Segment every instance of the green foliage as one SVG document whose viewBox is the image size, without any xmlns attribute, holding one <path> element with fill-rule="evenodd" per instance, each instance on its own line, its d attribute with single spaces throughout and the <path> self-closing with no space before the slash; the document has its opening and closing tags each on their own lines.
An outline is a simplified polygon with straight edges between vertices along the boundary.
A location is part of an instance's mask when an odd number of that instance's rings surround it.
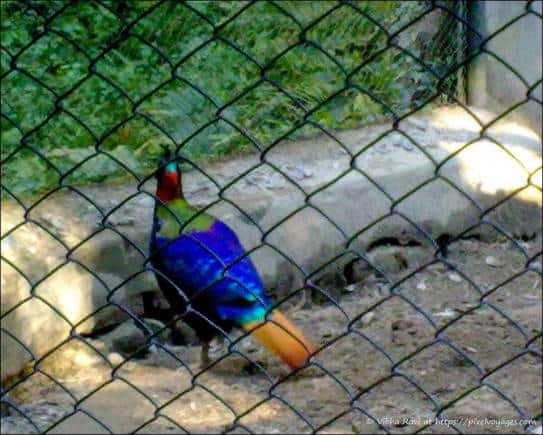
<svg viewBox="0 0 543 435">
<path fill-rule="evenodd" d="M 191 159 L 213 159 L 237 152 L 268 147 L 284 135 L 301 135 L 295 128 L 311 110 L 311 119 L 330 129 L 352 128 L 386 115 L 405 113 L 436 91 L 438 79 L 396 47 L 388 47 L 392 33 L 427 13 L 427 2 L 375 1 L 340 5 L 332 1 L 231 2 L 203 1 L 180 3 L 147 1 L 65 2 L 33 1 L 31 7 L 19 1 L 1 1 L 2 159 L 3 184 L 16 195 L 30 194 L 62 183 L 79 184 L 130 175 L 119 162 L 140 176 L 151 173 L 162 142 L 171 143 L 171 138 L 183 144 L 182 152 Z M 455 62 L 456 54 L 442 49 L 426 50 L 426 64 L 443 72 Z M 402 32 L 396 39 L 408 41 L 418 52 L 413 33 Z M 130 36 L 124 37 L 125 26 L 118 16 L 130 24 Z M 445 83 L 454 90 L 455 81 Z"/>
</svg>

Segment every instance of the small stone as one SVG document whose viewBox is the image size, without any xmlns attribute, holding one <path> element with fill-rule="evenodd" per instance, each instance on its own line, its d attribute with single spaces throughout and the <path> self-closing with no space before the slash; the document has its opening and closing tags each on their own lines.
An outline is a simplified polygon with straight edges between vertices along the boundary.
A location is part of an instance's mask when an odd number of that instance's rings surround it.
<svg viewBox="0 0 543 435">
<path fill-rule="evenodd" d="M 419 282 L 416 287 L 417 290 L 421 290 L 422 291 L 427 289 L 427 287 L 425 283 L 423 282 Z"/>
<path fill-rule="evenodd" d="M 284 169 L 287 174 L 291 177 L 296 180 L 303 180 L 303 179 L 311 177 L 313 174 L 313 172 L 309 170 L 292 165 L 287 165 Z"/>
<path fill-rule="evenodd" d="M 407 141 L 402 141 L 401 144 L 404 149 L 408 151 L 412 151 L 414 148 L 413 144 L 410 141 L 406 140 Z"/>
<path fill-rule="evenodd" d="M 469 346 L 466 348 L 469 352 L 473 353 L 477 353 L 477 350 L 474 348 Z"/>
<path fill-rule="evenodd" d="M 505 262 L 502 260 L 495 258 L 497 257 L 491 256 L 487 256 L 485 260 L 486 264 L 492 267 L 501 267 L 505 265 Z"/>
<path fill-rule="evenodd" d="M 376 316 L 374 312 L 369 312 L 363 316 L 362 317 L 360 320 L 360 321 L 363 326 L 367 326 L 368 325 L 374 321 Z"/>
<path fill-rule="evenodd" d="M 124 361 L 124 359 L 119 353 L 115 352 L 110 352 L 107 357 L 110 363 L 114 366 L 116 366 L 120 364 Z"/>
<path fill-rule="evenodd" d="M 99 355 L 92 354 L 85 352 L 78 352 L 74 357 L 74 362 L 76 365 L 83 366 L 87 367 L 97 365 L 104 361 L 102 359 Z"/>
<path fill-rule="evenodd" d="M 448 277 L 451 281 L 459 283 L 462 282 L 462 277 L 458 274 L 453 272 L 448 274 Z"/>
<path fill-rule="evenodd" d="M 452 310 L 448 308 L 441 312 L 435 313 L 435 316 L 442 317 L 446 317 L 451 318 L 449 317 L 453 317 L 457 314 Z"/>
<path fill-rule="evenodd" d="M 351 293 L 355 291 L 359 288 L 359 285 L 356 283 L 355 283 L 344 287 L 344 292 L 349 293 Z"/>
</svg>

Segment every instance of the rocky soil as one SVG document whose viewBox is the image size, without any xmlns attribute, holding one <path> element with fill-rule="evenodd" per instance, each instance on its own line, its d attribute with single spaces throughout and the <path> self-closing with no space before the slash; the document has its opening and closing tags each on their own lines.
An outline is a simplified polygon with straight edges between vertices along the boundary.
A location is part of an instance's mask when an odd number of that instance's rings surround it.
<svg viewBox="0 0 543 435">
<path fill-rule="evenodd" d="M 313 365 L 290 377 L 286 367 L 247 337 L 227 347 L 214 343 L 212 354 L 216 364 L 201 371 L 199 345 L 176 346 L 168 329 L 157 335 L 162 343 L 135 354 L 146 339 L 130 320 L 104 334 L 74 339 L 44 360 L 37 370 L 27 369 L 26 378 L 8 392 L 12 405 L 2 421 L 1 433 L 32 433 L 49 430 L 53 433 L 125 432 L 152 433 L 213 433 L 218 432 L 255 433 L 317 432 L 322 433 L 410 433 L 426 427 L 422 433 L 517 433 L 541 431 L 541 420 L 525 426 L 520 420 L 542 414 L 542 325 L 541 236 L 534 239 L 514 242 L 503 239 L 490 243 L 469 239 L 450 244 L 447 257 L 454 270 L 439 262 L 422 267 L 429 259 L 415 247 L 381 247 L 396 250 L 398 262 L 395 272 L 381 277 L 365 263 L 354 264 L 351 272 L 355 283 L 321 282 L 337 305 L 318 295 L 318 289 L 286 302 L 282 308 L 321 349 Z M 240 352 L 262 365 L 263 370 L 250 365 Z M 162 326 L 155 320 L 146 321 L 155 332 Z"/>
</svg>

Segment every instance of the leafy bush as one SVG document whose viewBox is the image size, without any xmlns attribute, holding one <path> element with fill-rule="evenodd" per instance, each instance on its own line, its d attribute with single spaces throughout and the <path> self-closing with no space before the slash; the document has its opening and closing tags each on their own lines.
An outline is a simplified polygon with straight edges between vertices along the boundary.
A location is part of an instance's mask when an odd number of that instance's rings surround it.
<svg viewBox="0 0 543 435">
<path fill-rule="evenodd" d="M 63 183 L 86 183 L 128 175 L 123 165 L 138 175 L 151 173 L 162 143 L 180 142 L 184 155 L 195 160 L 209 159 L 270 146 L 286 134 L 290 138 L 302 134 L 295 128 L 307 119 L 329 129 L 351 128 L 392 113 L 404 114 L 436 92 L 437 78 L 397 47 L 386 48 L 391 41 L 422 56 L 416 28 L 430 16 L 428 2 L 376 1 L 339 5 L 329 1 L 233 2 L 200 1 L 183 3 L 150 1 L 64 2 L 31 2 L 1 1 L 2 151 L 4 186 L 15 195 L 28 194 Z M 435 49 L 426 64 L 443 72 L 455 61 L 455 52 Z M 413 25 L 391 40 L 389 36 L 413 20 Z M 455 82 L 448 82 L 449 88 L 454 90 Z"/>
</svg>

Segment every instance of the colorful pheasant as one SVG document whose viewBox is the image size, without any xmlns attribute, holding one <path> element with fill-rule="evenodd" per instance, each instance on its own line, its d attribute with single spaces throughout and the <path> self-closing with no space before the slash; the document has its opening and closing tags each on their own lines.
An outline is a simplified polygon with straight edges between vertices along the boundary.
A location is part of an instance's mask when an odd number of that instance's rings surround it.
<svg viewBox="0 0 543 435">
<path fill-rule="evenodd" d="M 151 261 L 160 287 L 174 309 L 180 313 L 185 312 L 187 304 L 183 294 L 189 299 L 193 312 L 189 312 L 185 319 L 196 332 L 202 343 L 202 365 L 206 367 L 210 363 L 208 354 L 211 338 L 223 335 L 214 325 L 229 333 L 232 327 L 239 327 L 251 332 L 254 337 L 293 368 L 302 367 L 317 349 L 285 316 L 276 309 L 265 318 L 272 304 L 266 297 L 261 280 L 251 260 L 243 256 L 245 251 L 235 233 L 224 223 L 208 214 L 199 214 L 180 232 L 181 225 L 198 213 L 197 209 L 188 204 L 183 195 L 181 173 L 177 162 L 171 158 L 167 150 L 165 156 L 160 159 L 157 174 L 158 181 L 156 195 L 160 201 L 156 201 L 151 239 Z"/>
</svg>

